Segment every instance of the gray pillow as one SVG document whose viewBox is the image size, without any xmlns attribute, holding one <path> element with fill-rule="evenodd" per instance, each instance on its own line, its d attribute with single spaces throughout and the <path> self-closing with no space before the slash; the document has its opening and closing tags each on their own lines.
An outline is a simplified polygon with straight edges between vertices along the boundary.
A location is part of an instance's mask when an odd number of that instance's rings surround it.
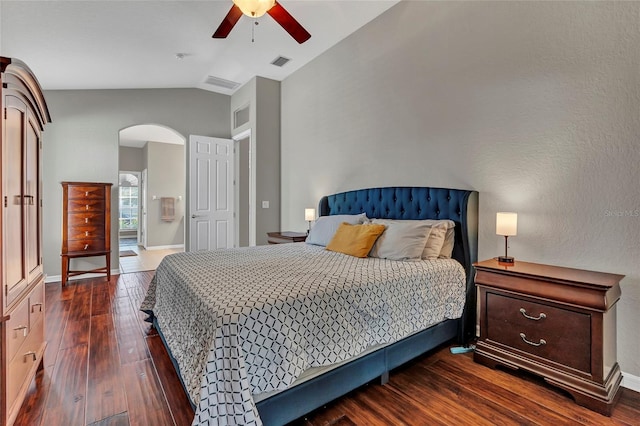
<svg viewBox="0 0 640 426">
<path fill-rule="evenodd" d="M 330 242 L 337 230 L 340 224 L 344 222 L 351 224 L 361 224 L 367 221 L 366 213 L 355 215 L 340 215 L 320 216 L 312 227 L 306 240 L 306 243 L 321 246 L 325 246 Z"/>
</svg>

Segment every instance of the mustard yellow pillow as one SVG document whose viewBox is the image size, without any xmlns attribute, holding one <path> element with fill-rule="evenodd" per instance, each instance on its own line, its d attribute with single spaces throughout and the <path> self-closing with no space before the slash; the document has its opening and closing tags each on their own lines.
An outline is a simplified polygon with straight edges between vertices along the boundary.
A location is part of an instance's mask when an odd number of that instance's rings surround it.
<svg viewBox="0 0 640 426">
<path fill-rule="evenodd" d="M 338 227 L 336 232 L 326 248 L 328 250 L 362 258 L 366 257 L 378 238 L 385 231 L 385 225 L 379 224 L 361 224 L 355 225 L 344 222 Z"/>
</svg>

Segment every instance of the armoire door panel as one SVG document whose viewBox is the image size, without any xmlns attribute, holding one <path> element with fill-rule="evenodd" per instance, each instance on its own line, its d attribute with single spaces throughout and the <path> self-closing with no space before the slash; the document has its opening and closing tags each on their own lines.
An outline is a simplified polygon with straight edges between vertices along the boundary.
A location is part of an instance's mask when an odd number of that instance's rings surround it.
<svg viewBox="0 0 640 426">
<path fill-rule="evenodd" d="M 24 186 L 25 190 L 24 201 L 25 217 L 26 269 L 28 276 L 28 281 L 31 282 L 43 273 L 42 264 L 40 225 L 41 221 L 40 166 L 40 139 L 34 118 L 29 113 L 26 129 L 26 140 L 25 179 Z"/>
<path fill-rule="evenodd" d="M 24 151 L 25 113 L 21 108 L 25 108 L 24 103 L 17 98 L 7 96 L 4 124 L 5 128 L 3 148 L 3 190 L 4 194 L 3 235 L 3 244 L 5 248 L 3 252 L 3 276 L 6 298 L 4 306 L 9 306 L 13 304 L 16 298 L 28 284 L 25 260 L 25 237 L 23 233 L 25 216 L 24 212 L 25 204 L 25 199 L 22 192 L 23 178 Z"/>
</svg>

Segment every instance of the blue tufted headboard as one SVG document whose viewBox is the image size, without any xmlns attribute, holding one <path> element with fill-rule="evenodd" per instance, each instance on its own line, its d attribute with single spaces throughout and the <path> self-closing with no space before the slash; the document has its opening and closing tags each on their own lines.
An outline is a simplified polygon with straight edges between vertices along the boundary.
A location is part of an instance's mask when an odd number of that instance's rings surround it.
<svg viewBox="0 0 640 426">
<path fill-rule="evenodd" d="M 475 315 L 476 295 L 472 262 L 477 262 L 478 216 L 478 195 L 477 191 L 441 188 L 419 187 L 384 187 L 355 190 L 326 196 L 321 199 L 319 205 L 319 216 L 366 213 L 368 218 L 402 219 L 449 219 L 455 221 L 455 243 L 452 257 L 464 266 L 467 277 L 467 299 L 463 321 L 462 339 L 467 340 L 475 335 Z"/>
</svg>

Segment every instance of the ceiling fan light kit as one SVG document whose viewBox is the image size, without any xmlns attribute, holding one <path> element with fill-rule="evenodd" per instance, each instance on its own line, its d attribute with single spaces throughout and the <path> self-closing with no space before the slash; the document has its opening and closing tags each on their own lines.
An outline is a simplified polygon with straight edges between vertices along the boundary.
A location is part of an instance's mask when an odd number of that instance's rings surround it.
<svg viewBox="0 0 640 426">
<path fill-rule="evenodd" d="M 309 32 L 285 9 L 275 0 L 232 0 L 234 4 L 225 17 L 218 28 L 212 36 L 214 38 L 226 38 L 243 14 L 253 18 L 257 18 L 267 13 L 279 24 L 300 44 L 308 40 L 311 36 Z"/>
<path fill-rule="evenodd" d="M 270 9 L 275 5 L 275 0 L 233 0 L 233 2 L 242 12 L 244 14 L 250 17 L 257 18 L 263 16 Z"/>
</svg>

